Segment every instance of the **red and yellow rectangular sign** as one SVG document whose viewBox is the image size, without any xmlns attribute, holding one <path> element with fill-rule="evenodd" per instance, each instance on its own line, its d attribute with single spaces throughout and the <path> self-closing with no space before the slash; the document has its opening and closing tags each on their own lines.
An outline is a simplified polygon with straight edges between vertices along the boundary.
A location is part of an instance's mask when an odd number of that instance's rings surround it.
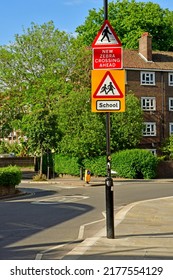
<svg viewBox="0 0 173 280">
<path fill-rule="evenodd" d="M 91 106 L 91 111 L 94 112 L 124 112 L 125 110 L 125 70 L 92 70 L 92 74 L 91 81 L 92 79 Z"/>
</svg>

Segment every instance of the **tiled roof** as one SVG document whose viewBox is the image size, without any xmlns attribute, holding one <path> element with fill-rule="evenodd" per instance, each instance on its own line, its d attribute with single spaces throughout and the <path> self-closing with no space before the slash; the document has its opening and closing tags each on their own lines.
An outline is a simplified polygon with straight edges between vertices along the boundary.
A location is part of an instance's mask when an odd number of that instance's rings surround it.
<svg viewBox="0 0 173 280">
<path fill-rule="evenodd" d="M 152 61 L 147 61 L 139 54 L 138 50 L 134 50 L 124 49 L 123 52 L 124 68 L 143 69 L 171 70 L 173 71 L 173 52 L 153 51 L 152 54 Z"/>
</svg>

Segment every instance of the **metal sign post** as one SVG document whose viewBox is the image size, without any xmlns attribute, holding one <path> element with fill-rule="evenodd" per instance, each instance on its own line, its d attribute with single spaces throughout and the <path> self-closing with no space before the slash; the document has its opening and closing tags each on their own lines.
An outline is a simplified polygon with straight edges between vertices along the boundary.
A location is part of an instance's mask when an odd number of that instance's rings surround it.
<svg viewBox="0 0 173 280">
<path fill-rule="evenodd" d="M 105 181 L 105 185 L 106 205 L 106 222 L 107 234 L 107 238 L 114 239 L 114 208 L 113 203 L 114 205 L 113 198 L 113 181 L 111 177 L 111 157 L 110 138 L 110 112 L 107 112 L 106 115 L 106 144 L 107 164 L 107 177 Z M 104 0 L 104 19 L 107 20 L 108 18 L 108 0 Z"/>
<path fill-rule="evenodd" d="M 108 19 L 108 0 L 104 0 L 104 22 L 94 40 L 92 44 L 93 58 L 93 69 L 91 75 L 92 86 L 91 97 L 91 111 L 97 113 L 106 113 L 106 161 L 107 177 L 105 180 L 106 211 L 106 218 L 107 238 L 114 239 L 114 212 L 113 189 L 113 180 L 111 177 L 111 158 L 110 135 L 110 113 L 125 112 L 125 72 L 123 69 L 123 64 L 122 53 L 123 55 L 122 45 L 116 33 L 110 23 Z"/>
</svg>

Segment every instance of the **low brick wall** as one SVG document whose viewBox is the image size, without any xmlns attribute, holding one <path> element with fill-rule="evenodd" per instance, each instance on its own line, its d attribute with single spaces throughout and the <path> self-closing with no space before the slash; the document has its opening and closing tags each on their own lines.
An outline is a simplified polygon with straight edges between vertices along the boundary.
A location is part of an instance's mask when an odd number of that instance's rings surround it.
<svg viewBox="0 0 173 280">
<path fill-rule="evenodd" d="M 173 178 L 173 161 L 163 161 L 159 163 L 157 170 L 157 178 Z"/>
<path fill-rule="evenodd" d="M 34 166 L 34 157 L 13 157 L 15 158 L 11 157 L 13 158 L 0 158 L 0 167 L 6 167 L 10 165 L 15 165 L 21 167 L 25 167 Z"/>
<path fill-rule="evenodd" d="M 0 197 L 7 195 L 11 195 L 15 194 L 16 190 L 15 187 L 6 187 L 0 186 Z"/>
</svg>

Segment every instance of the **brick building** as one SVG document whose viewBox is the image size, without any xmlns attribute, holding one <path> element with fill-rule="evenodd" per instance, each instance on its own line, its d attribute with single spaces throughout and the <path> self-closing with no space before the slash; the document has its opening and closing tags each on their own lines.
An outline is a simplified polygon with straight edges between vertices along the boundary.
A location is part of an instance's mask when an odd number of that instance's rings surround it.
<svg viewBox="0 0 173 280">
<path fill-rule="evenodd" d="M 131 91 L 140 99 L 141 107 L 144 112 L 144 123 L 145 127 L 143 131 L 143 138 L 141 142 L 141 147 L 149 149 L 153 151 L 153 153 L 158 153 L 160 144 L 173 133 L 173 52 L 152 51 L 152 38 L 149 33 L 145 32 L 139 40 L 139 50 L 124 50 L 124 68 L 126 71 L 126 92 Z"/>
</svg>

